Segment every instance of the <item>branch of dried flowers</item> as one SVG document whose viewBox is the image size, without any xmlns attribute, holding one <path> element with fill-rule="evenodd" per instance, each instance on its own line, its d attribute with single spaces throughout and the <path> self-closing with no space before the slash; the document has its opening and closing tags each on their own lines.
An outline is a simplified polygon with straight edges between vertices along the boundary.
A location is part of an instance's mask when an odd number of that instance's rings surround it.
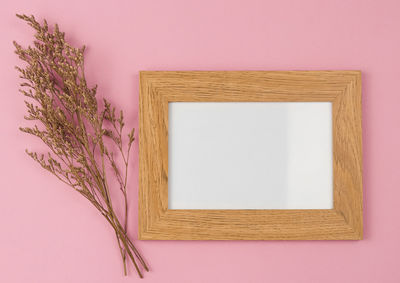
<svg viewBox="0 0 400 283">
<path fill-rule="evenodd" d="M 18 43 L 14 42 L 16 53 L 26 64 L 25 68 L 16 67 L 24 81 L 21 86 L 20 92 L 34 102 L 25 101 L 28 113 L 25 119 L 39 122 L 40 128 L 36 124 L 32 127 L 21 127 L 20 131 L 39 137 L 49 149 L 47 155 L 26 151 L 29 156 L 64 183 L 70 186 L 90 201 L 93 205 L 105 218 L 115 231 L 117 241 L 123 261 L 125 276 L 127 272 L 127 257 L 131 260 L 139 276 L 143 277 L 141 269 L 149 270 L 144 260 L 127 235 L 128 212 L 127 191 L 127 180 L 129 156 L 134 137 L 134 128 L 127 135 L 128 141 L 126 150 L 124 150 L 123 140 L 124 118 L 122 110 L 118 117 L 115 113 L 115 108 L 104 98 L 104 108 L 100 111 L 96 97 L 97 86 L 90 89 L 87 85 L 84 70 L 84 48 L 74 48 L 65 41 L 65 34 L 60 32 L 57 23 L 51 33 L 45 19 L 42 25 L 32 16 L 17 15 L 17 17 L 27 22 L 36 32 L 35 36 L 34 47 L 23 48 Z M 106 173 L 107 166 L 111 167 L 117 181 L 124 200 L 124 220 L 122 225 L 114 210 L 110 192 L 109 178 Z M 124 166 L 124 174 L 119 170 L 114 153 L 105 143 L 105 139 L 109 139 L 117 148 L 117 152 L 122 158 Z M 110 129 L 106 128 L 106 122 L 110 125 Z"/>
</svg>

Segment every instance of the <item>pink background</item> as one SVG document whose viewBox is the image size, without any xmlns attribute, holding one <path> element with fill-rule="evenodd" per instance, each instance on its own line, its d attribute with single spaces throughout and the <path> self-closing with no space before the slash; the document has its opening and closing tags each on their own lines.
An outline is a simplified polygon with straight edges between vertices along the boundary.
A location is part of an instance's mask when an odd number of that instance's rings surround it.
<svg viewBox="0 0 400 283">
<path fill-rule="evenodd" d="M 399 130 L 400 114 L 400 2 L 396 0 L 344 0 L 340 1 L 310 0 L 242 1 L 214 0 L 192 1 L 185 0 L 157 1 L 42 1 L 2 0 L 0 12 L 0 78 L 1 100 L 0 123 L 1 128 L 0 199 L 0 282 L 133 282 L 139 280 L 131 268 L 129 278 L 122 277 L 122 265 L 113 232 L 102 218 L 84 199 L 44 171 L 24 154 L 24 148 L 43 149 L 39 142 L 17 131 L 17 126 L 27 124 L 22 118 L 25 112 L 23 99 L 17 92 L 19 80 L 13 66 L 18 64 L 11 42 L 14 38 L 25 45 L 33 39 L 30 28 L 15 18 L 14 13 L 32 13 L 41 19 L 46 16 L 50 23 L 58 22 L 74 45 L 87 44 L 87 72 L 90 82 L 99 84 L 99 97 L 105 96 L 126 111 L 131 126 L 137 126 L 138 92 L 138 70 L 291 70 L 358 69 L 363 71 L 363 107 L 365 219 L 365 239 L 361 241 L 323 241 L 319 242 L 293 241 L 219 242 L 135 241 L 151 265 L 151 272 L 144 275 L 147 282 L 400 282 L 399 254 L 400 250 L 400 176 L 399 172 L 400 156 Z M 136 143 L 129 189 L 131 209 L 130 236 L 137 238 L 137 147 Z"/>
</svg>

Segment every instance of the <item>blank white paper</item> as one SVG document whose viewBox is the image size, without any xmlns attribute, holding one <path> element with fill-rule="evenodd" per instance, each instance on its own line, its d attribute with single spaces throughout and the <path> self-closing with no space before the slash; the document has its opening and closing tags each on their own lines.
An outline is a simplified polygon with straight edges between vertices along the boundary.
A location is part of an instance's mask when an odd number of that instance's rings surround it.
<svg viewBox="0 0 400 283">
<path fill-rule="evenodd" d="M 168 165 L 168 209 L 331 209 L 333 205 L 332 148 L 332 120 L 331 103 L 327 102 L 220 102 L 178 102 L 169 104 Z"/>
</svg>

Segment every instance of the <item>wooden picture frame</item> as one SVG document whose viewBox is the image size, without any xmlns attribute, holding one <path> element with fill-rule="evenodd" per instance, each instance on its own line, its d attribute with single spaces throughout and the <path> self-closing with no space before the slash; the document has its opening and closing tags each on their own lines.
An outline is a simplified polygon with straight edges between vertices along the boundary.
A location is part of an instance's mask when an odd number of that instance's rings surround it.
<svg viewBox="0 0 400 283">
<path fill-rule="evenodd" d="M 139 153 L 139 239 L 144 240 L 360 240 L 363 234 L 362 197 L 362 140 L 361 117 L 361 71 L 196 71 L 192 72 L 158 71 L 141 71 L 140 76 L 140 122 Z M 168 102 L 332 102 L 333 170 L 333 209 L 253 210 L 168 210 Z"/>
</svg>

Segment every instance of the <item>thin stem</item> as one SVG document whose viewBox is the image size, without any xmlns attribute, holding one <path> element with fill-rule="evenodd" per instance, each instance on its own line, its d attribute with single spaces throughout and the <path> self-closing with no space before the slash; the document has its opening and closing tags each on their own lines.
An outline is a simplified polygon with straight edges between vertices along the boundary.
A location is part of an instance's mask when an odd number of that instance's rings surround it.
<svg viewBox="0 0 400 283">
<path fill-rule="evenodd" d="M 121 256 L 123 260 L 124 271 L 124 275 L 127 276 L 127 272 L 126 259 L 125 249 L 124 251 L 121 246 L 120 238 L 117 232 L 115 231 L 116 236 L 118 244 L 120 250 Z"/>
<path fill-rule="evenodd" d="M 117 219 L 116 220 L 112 214 L 108 216 L 110 217 L 106 217 L 107 221 L 111 224 L 118 235 L 119 236 L 124 247 L 132 261 L 132 262 L 134 265 L 137 272 L 142 279 L 143 277 L 143 276 L 132 254 L 130 250 L 130 247 L 128 243 L 127 242 L 127 238 L 123 231 L 121 231 L 120 226 L 119 224 L 119 226 L 115 223 L 119 223 Z M 114 219 L 114 221 L 110 220 L 113 219 Z"/>
<path fill-rule="evenodd" d="M 142 265 L 146 271 L 149 271 L 149 269 L 147 265 L 142 257 L 139 252 L 130 240 L 126 233 L 123 233 L 124 240 L 125 239 L 128 243 L 128 244 L 131 248 L 136 256 L 139 260 Z M 113 211 L 110 211 L 110 212 L 115 220 L 116 221 L 115 223 L 116 225 L 120 231 L 125 231 L 116 217 Z"/>
</svg>

